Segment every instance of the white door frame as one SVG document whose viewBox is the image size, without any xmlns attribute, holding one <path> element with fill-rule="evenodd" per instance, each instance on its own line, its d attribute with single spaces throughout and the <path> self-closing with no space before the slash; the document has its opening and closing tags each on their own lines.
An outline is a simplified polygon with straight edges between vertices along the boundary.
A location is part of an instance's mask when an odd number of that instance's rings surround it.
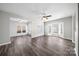
<svg viewBox="0 0 79 59">
<path fill-rule="evenodd" d="M 47 34 L 49 35 L 53 35 L 54 37 L 53 30 L 52 24 L 53 25 L 54 24 L 58 24 L 59 26 L 58 27 L 59 31 L 58 29 L 58 34 L 54 36 L 57 36 L 64 38 L 64 22 L 56 22 L 54 23 L 53 23 L 49 25 L 51 28 L 50 32 L 51 31 L 52 32 Z M 61 28 L 61 23 L 62 25 L 62 32 L 63 32 L 61 36 L 61 30 L 60 32 Z M 48 26 L 48 28 L 49 28 L 49 27 Z"/>
</svg>

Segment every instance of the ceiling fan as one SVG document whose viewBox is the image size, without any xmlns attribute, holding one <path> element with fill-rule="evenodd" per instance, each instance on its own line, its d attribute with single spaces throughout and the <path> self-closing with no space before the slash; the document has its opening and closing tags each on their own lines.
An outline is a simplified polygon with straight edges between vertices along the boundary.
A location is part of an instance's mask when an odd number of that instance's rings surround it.
<svg viewBox="0 0 79 59">
<path fill-rule="evenodd" d="M 43 19 L 44 17 L 47 21 L 49 17 L 51 17 L 53 16 L 45 11 L 43 11 L 41 13 Z"/>
<path fill-rule="evenodd" d="M 43 21 L 44 19 L 47 20 L 48 20 L 49 17 L 52 17 L 52 15 L 46 15 L 42 16 Z"/>
<path fill-rule="evenodd" d="M 49 14 L 47 10 L 46 12 L 47 9 L 46 8 L 44 9 L 39 9 L 39 11 L 33 10 L 32 11 L 33 13 L 40 14 L 42 17 L 42 21 L 44 17 L 46 20 L 50 17 L 51 17 L 53 16 Z"/>
<path fill-rule="evenodd" d="M 43 18 L 53 17 L 51 16 L 53 15 L 46 15 L 48 16 L 43 16 Z"/>
</svg>

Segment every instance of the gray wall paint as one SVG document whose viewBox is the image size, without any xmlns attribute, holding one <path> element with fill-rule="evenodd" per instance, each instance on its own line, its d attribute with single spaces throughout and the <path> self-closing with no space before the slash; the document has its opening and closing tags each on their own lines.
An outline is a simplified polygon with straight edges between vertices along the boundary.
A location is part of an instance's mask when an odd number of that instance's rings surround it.
<svg viewBox="0 0 79 59">
<path fill-rule="evenodd" d="M 10 20 L 10 17 L 19 18 L 23 19 L 24 18 L 15 14 L 10 13 L 2 11 L 0 11 L 0 45 L 2 43 L 6 43 L 10 41 L 10 37 L 9 39 L 10 33 L 10 22 L 9 24 Z"/>
<path fill-rule="evenodd" d="M 4 13 L 5 12 L 0 11 L 0 44 L 3 43 L 9 42 L 9 18 L 8 14 Z"/>
<path fill-rule="evenodd" d="M 45 24 L 45 29 L 47 29 L 46 27 L 49 23 L 50 24 L 57 22 L 64 22 L 64 38 L 72 40 L 72 17 L 70 16 L 68 17 L 67 17 L 60 19 L 55 20 L 47 22 Z M 47 30 L 44 31 L 47 32 Z"/>
</svg>

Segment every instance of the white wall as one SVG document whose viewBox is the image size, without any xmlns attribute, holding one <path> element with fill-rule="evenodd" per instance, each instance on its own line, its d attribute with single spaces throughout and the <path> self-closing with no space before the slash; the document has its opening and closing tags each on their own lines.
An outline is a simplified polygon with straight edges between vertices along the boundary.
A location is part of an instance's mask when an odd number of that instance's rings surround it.
<svg viewBox="0 0 79 59">
<path fill-rule="evenodd" d="M 75 12 L 72 16 L 72 42 L 75 43 L 75 32 L 76 28 L 75 24 L 77 24 L 75 22 L 76 18 L 76 14 Z"/>
<path fill-rule="evenodd" d="M 31 30 L 32 34 L 31 33 L 32 37 L 32 38 L 37 37 L 43 35 L 44 35 L 44 24 L 40 18 L 41 17 L 35 17 L 37 18 L 33 18 L 32 21 L 31 25 L 32 31 Z M 37 19 L 38 19 L 38 20 L 37 21 Z"/>
<path fill-rule="evenodd" d="M 32 29 L 32 25 L 31 27 L 32 23 L 30 22 L 28 22 L 27 26 L 28 34 L 31 35 L 32 31 L 31 33 Z"/>
<path fill-rule="evenodd" d="M 77 23 L 78 27 L 78 31 L 77 29 L 78 35 L 77 34 L 78 37 L 77 42 L 78 48 L 77 53 L 79 57 L 79 4 L 76 6 L 78 6 L 77 9 L 77 17 L 78 25 Z"/>
<path fill-rule="evenodd" d="M 70 16 L 71 17 L 67 17 L 55 20 L 50 21 L 45 23 L 45 27 L 46 31 L 45 29 L 46 35 L 48 31 L 48 26 L 51 24 L 59 22 L 59 23 L 63 22 L 64 24 L 64 38 L 72 40 L 72 17 Z"/>
<path fill-rule="evenodd" d="M 28 33 L 27 24 L 26 23 L 22 23 L 15 21 L 10 20 L 10 37 L 15 36 L 24 35 Z M 26 28 L 26 32 L 24 33 L 17 33 L 17 27 L 18 23 L 20 26 L 25 26 Z"/>
<path fill-rule="evenodd" d="M 79 7 L 77 3 L 76 8 L 76 15 L 75 26 L 76 30 L 75 28 L 75 49 L 76 55 L 79 55 L 78 52 L 78 45 L 79 47 L 78 42 L 79 42 L 78 39 L 78 30 L 79 32 L 78 27 L 79 25 L 78 24 L 79 22 L 78 17 L 79 19 L 78 15 L 79 11 Z"/>
</svg>

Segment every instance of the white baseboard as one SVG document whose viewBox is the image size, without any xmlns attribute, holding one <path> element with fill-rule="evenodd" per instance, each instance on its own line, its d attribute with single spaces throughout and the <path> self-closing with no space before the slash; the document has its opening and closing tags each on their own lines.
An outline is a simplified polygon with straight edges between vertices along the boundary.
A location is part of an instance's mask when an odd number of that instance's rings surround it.
<svg viewBox="0 0 79 59">
<path fill-rule="evenodd" d="M 78 55 L 78 54 L 75 48 L 74 48 L 76 55 L 77 57 Z"/>
<path fill-rule="evenodd" d="M 8 42 L 0 44 L 0 46 L 4 45 L 11 44 L 11 41 Z"/>
</svg>

